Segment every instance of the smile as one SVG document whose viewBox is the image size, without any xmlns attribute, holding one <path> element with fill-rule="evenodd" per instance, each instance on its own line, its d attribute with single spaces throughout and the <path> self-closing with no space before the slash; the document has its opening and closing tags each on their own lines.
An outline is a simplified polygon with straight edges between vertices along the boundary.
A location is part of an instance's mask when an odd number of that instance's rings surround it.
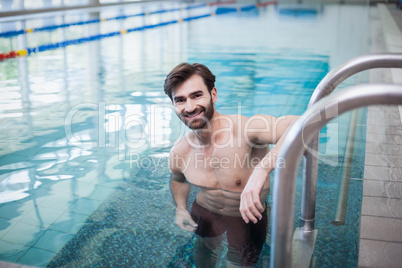
<svg viewBox="0 0 402 268">
<path fill-rule="evenodd" d="M 191 118 L 193 118 L 201 114 L 203 111 L 202 110 L 198 112 L 198 113 L 190 115 L 186 115 L 186 117 Z"/>
</svg>

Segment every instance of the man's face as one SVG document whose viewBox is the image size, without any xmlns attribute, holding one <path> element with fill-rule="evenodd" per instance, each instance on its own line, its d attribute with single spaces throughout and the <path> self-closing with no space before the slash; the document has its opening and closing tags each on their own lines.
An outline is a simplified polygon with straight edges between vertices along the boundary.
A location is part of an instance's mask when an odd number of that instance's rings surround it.
<svg viewBox="0 0 402 268">
<path fill-rule="evenodd" d="M 217 95 L 215 88 L 209 93 L 207 88 L 201 76 L 195 74 L 176 88 L 172 95 L 173 103 L 177 115 L 189 128 L 195 130 L 204 128 L 212 118 L 214 113 L 214 104 Z"/>
</svg>

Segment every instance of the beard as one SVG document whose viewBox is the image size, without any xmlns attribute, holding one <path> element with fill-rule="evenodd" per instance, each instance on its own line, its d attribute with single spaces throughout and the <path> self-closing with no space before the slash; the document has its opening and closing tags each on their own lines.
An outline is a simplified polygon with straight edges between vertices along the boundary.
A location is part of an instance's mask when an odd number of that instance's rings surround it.
<svg viewBox="0 0 402 268">
<path fill-rule="evenodd" d="M 204 112 L 204 113 L 203 117 L 192 119 L 185 116 L 189 113 L 183 113 L 178 114 L 179 117 L 184 124 L 191 129 L 194 130 L 205 128 L 212 118 L 214 114 L 214 110 L 213 106 L 212 97 L 209 104 L 207 107 L 199 107 L 194 110 L 191 114 L 195 114 L 199 113 Z"/>
</svg>

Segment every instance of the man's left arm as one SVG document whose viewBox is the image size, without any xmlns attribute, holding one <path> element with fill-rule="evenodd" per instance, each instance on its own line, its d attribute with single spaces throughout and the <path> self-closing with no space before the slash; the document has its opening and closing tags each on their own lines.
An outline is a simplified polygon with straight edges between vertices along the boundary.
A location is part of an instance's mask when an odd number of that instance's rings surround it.
<svg viewBox="0 0 402 268">
<path fill-rule="evenodd" d="M 243 220 L 247 223 L 251 221 L 256 224 L 260 218 L 261 220 L 264 208 L 260 200 L 260 194 L 264 186 L 269 174 L 275 167 L 279 151 L 290 127 L 298 118 L 298 116 L 290 115 L 276 118 L 268 115 L 257 115 L 250 118 L 251 121 L 246 125 L 247 138 L 254 144 L 269 146 L 269 144 L 276 144 L 261 160 L 252 173 L 241 195 L 240 210 Z"/>
</svg>

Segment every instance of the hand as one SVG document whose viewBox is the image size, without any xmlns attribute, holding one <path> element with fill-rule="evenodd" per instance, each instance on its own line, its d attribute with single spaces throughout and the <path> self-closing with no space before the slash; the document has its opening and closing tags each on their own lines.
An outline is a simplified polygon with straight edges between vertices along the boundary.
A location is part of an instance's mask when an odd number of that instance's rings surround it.
<svg viewBox="0 0 402 268">
<path fill-rule="evenodd" d="M 190 214 L 187 210 L 177 209 L 176 208 L 175 224 L 177 225 L 182 229 L 188 231 L 195 231 L 198 225 L 194 222 Z"/>
<path fill-rule="evenodd" d="M 260 220 L 263 218 L 261 213 L 265 210 L 261 203 L 260 198 L 260 194 L 263 188 L 267 174 L 263 172 L 258 171 L 260 170 L 255 169 L 248 181 L 241 195 L 240 204 L 239 210 L 244 221 L 248 224 L 250 220 L 255 224 Z"/>
</svg>

